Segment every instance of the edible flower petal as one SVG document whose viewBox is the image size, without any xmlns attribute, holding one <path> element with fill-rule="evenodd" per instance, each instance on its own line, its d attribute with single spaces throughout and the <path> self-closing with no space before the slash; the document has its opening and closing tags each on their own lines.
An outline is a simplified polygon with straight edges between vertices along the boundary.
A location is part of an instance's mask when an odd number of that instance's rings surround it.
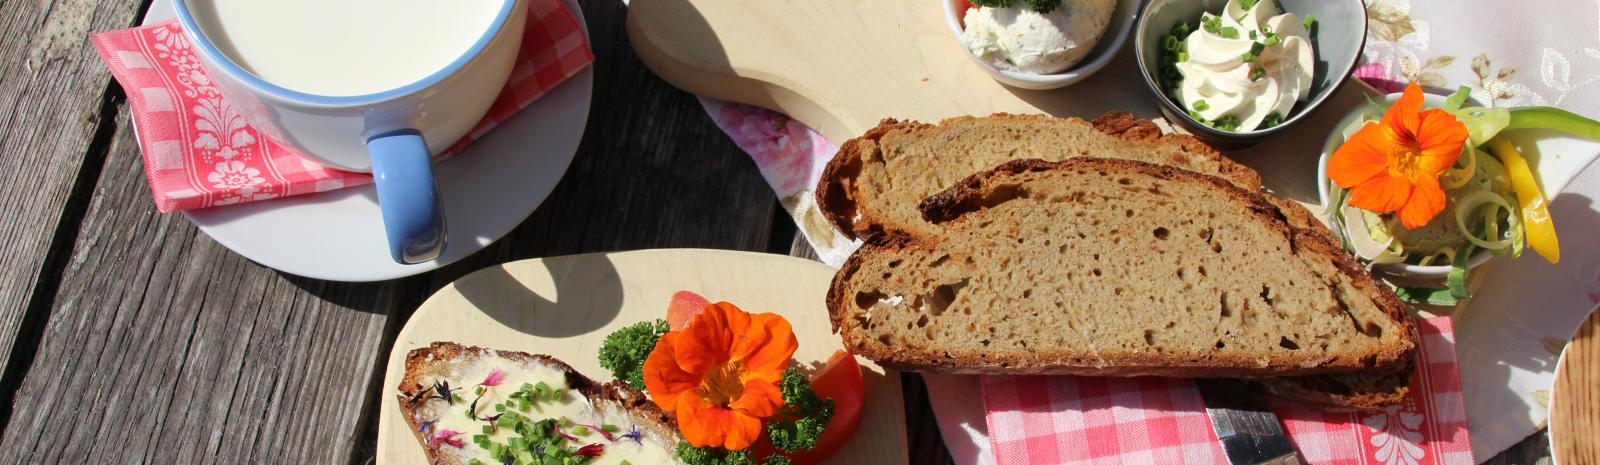
<svg viewBox="0 0 1600 465">
<path fill-rule="evenodd" d="M 595 443 L 578 448 L 574 453 L 576 455 L 586 457 L 600 457 L 604 452 L 605 447 L 603 444 Z"/>
<path fill-rule="evenodd" d="M 504 371 L 498 368 L 493 368 L 479 385 L 489 387 L 494 387 L 500 385 L 506 375 Z"/>
<path fill-rule="evenodd" d="M 443 443 L 458 448 L 462 448 L 465 444 L 460 440 L 454 437 L 462 433 L 446 428 L 442 428 L 437 431 L 430 442 L 432 444 Z"/>
<path fill-rule="evenodd" d="M 1412 229 L 1424 226 L 1445 208 L 1445 194 L 1437 179 L 1440 173 L 1454 164 L 1468 135 L 1465 126 L 1453 116 L 1440 109 L 1422 110 L 1423 97 L 1420 87 L 1412 82 L 1406 88 L 1401 98 L 1385 112 L 1381 122 L 1367 124 L 1342 144 L 1329 159 L 1327 170 L 1329 178 L 1340 188 L 1350 189 L 1350 206 L 1378 213 L 1396 212 L 1405 228 Z"/>
<path fill-rule="evenodd" d="M 687 328 L 665 334 L 645 361 L 644 370 L 646 387 L 653 401 L 665 411 L 674 415 L 685 440 L 695 447 L 718 447 L 734 451 L 748 448 L 761 434 L 762 420 L 775 415 L 784 404 L 777 385 L 798 344 L 789 322 L 772 313 L 750 314 L 727 302 L 719 302 L 695 317 Z"/>
</svg>

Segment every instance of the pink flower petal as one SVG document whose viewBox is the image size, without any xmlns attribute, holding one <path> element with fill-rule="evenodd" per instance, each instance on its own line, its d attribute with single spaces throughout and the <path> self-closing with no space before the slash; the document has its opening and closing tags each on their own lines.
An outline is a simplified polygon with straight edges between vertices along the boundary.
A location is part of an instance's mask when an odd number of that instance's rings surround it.
<svg viewBox="0 0 1600 465">
<path fill-rule="evenodd" d="M 449 445 L 457 448 L 461 448 L 465 445 L 461 440 L 453 438 L 462 433 L 448 429 L 440 429 L 435 434 L 431 442 L 436 444 L 441 443 Z"/>
<path fill-rule="evenodd" d="M 498 368 L 493 368 L 490 372 L 480 384 L 481 386 L 493 387 L 499 385 L 503 380 L 505 376 L 505 372 Z"/>
</svg>

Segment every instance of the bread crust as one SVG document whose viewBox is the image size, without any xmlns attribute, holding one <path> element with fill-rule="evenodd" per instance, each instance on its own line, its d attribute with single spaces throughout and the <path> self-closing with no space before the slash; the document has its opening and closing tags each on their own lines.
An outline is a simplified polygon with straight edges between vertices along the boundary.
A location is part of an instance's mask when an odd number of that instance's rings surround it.
<svg viewBox="0 0 1600 465">
<path fill-rule="evenodd" d="M 670 417 L 649 400 L 645 394 L 619 381 L 602 384 L 582 374 L 563 361 L 552 356 L 513 351 L 494 350 L 495 356 L 525 363 L 533 363 L 557 368 L 565 374 L 568 387 L 594 403 L 611 403 L 628 412 L 641 427 L 660 437 L 671 438 L 678 437 Z M 411 350 L 407 355 L 405 375 L 398 386 L 399 393 L 396 397 L 402 416 L 423 448 L 431 465 L 463 465 L 441 451 L 444 444 L 429 444 L 430 439 L 422 432 L 415 416 L 417 405 L 409 401 L 413 395 L 430 387 L 421 382 L 428 377 L 444 377 L 442 373 L 434 373 L 431 365 L 464 357 L 487 356 L 485 348 L 461 345 L 453 342 L 437 341 L 426 347 Z"/>
<path fill-rule="evenodd" d="M 1280 357 L 1272 364 L 1237 354 L 1216 354 L 1192 360 L 1184 366 L 1173 366 L 1172 359 L 1149 356 L 1113 357 L 1078 357 L 1034 351 L 1027 354 L 1001 352 L 968 356 L 924 350 L 888 350 L 863 339 L 849 315 L 848 298 L 854 291 L 850 284 L 866 257 L 880 253 L 898 253 L 913 249 L 930 250 L 940 238 L 926 240 L 896 235 L 869 236 L 862 247 L 847 260 L 832 283 L 827 304 L 835 331 L 842 334 L 847 346 L 854 352 L 886 366 L 913 371 L 992 374 L 1067 374 L 1108 376 L 1235 377 L 1243 378 L 1344 373 L 1378 369 L 1384 371 L 1408 369 L 1416 352 L 1416 330 L 1393 292 L 1381 287 L 1346 254 L 1326 239 L 1327 234 L 1295 228 L 1279 209 L 1262 194 L 1246 191 L 1221 179 L 1166 166 L 1128 160 L 1081 157 L 1055 162 L 1036 160 L 1015 160 L 971 177 L 923 201 L 920 206 L 925 218 L 936 223 L 951 223 L 952 227 L 979 209 L 979 200 L 989 184 L 1003 184 L 1022 173 L 1079 168 L 1134 173 L 1180 182 L 1198 183 L 1221 191 L 1245 204 L 1268 226 L 1280 231 L 1297 249 L 1329 260 L 1362 292 L 1369 295 L 1403 332 L 1391 346 L 1364 356 L 1316 356 Z"/>
<path fill-rule="evenodd" d="M 1377 410 L 1400 404 L 1408 393 L 1413 373 L 1409 366 L 1401 371 L 1368 375 L 1379 379 L 1370 386 L 1351 385 L 1350 381 L 1363 373 L 1298 377 L 1264 378 L 1255 380 L 1274 395 L 1299 402 L 1318 409 L 1332 412 Z"/>
<path fill-rule="evenodd" d="M 1138 118 L 1127 112 L 1109 112 L 1089 122 L 1077 117 L 1059 118 L 1047 115 L 1025 115 L 998 113 L 985 117 L 965 116 L 947 118 L 935 125 L 887 118 L 859 137 L 846 141 L 835 155 L 825 166 L 815 192 L 818 209 L 831 224 L 849 238 L 858 239 L 889 233 L 898 228 L 868 211 L 860 211 L 857 207 L 856 177 L 861 173 L 863 159 L 885 136 L 937 132 L 955 123 L 986 119 L 1024 121 L 1047 121 L 1062 124 L 1087 124 L 1102 133 L 1117 137 L 1130 143 L 1139 143 L 1173 151 L 1175 158 L 1172 163 L 1186 164 L 1188 156 L 1200 157 L 1217 163 L 1223 176 L 1237 185 L 1253 191 L 1260 190 L 1261 179 L 1254 170 L 1232 160 L 1192 136 L 1177 134 L 1164 134 L 1154 122 Z"/>
</svg>

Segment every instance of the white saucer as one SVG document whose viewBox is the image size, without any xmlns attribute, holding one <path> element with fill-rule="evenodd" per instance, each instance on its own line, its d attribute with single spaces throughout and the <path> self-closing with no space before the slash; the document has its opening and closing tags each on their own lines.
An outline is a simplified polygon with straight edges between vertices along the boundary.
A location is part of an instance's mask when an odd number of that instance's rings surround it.
<svg viewBox="0 0 1600 465">
<path fill-rule="evenodd" d="M 213 239 L 237 253 L 264 266 L 300 276 L 337 281 L 376 281 L 415 275 L 446 265 L 486 247 L 526 219 L 550 194 L 574 157 L 585 129 L 593 87 L 593 67 L 579 73 L 470 146 L 467 151 L 437 165 L 435 171 L 444 205 L 449 241 L 443 255 L 433 262 L 402 266 L 389 257 L 374 188 L 370 185 L 235 206 L 217 207 L 185 212 L 190 221 Z M 171 0 L 155 0 L 144 18 L 146 24 L 173 18 Z M 574 0 L 562 0 L 588 34 L 581 9 Z"/>
</svg>

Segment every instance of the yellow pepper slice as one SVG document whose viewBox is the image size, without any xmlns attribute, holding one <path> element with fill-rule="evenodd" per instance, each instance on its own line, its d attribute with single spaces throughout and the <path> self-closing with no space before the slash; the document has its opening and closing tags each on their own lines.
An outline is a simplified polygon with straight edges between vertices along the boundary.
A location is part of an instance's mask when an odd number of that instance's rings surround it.
<svg viewBox="0 0 1600 465">
<path fill-rule="evenodd" d="M 1527 245 L 1552 264 L 1559 262 L 1560 251 L 1556 232 L 1548 208 L 1548 203 L 1540 189 L 1526 160 L 1513 144 L 1503 139 L 1495 138 L 1488 143 L 1490 147 L 1504 164 L 1509 180 L 1519 202 Z"/>
</svg>

